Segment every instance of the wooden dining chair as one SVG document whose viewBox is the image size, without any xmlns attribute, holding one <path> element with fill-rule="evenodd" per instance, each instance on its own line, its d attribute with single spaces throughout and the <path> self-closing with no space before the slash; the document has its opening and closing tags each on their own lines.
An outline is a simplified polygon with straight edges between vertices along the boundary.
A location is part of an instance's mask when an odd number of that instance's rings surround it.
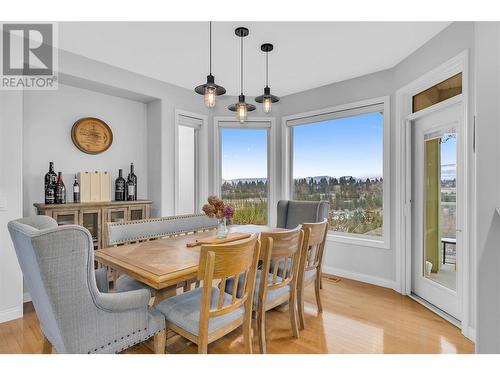
<svg viewBox="0 0 500 375">
<path fill-rule="evenodd" d="M 187 292 L 162 301 L 156 308 L 165 315 L 167 328 L 197 344 L 199 353 L 207 353 L 208 344 L 224 336 L 238 327 L 243 326 L 245 352 L 252 354 L 251 323 L 251 317 L 256 274 L 260 250 L 260 242 L 256 233 L 249 238 L 222 245 L 202 245 L 200 252 L 200 259 L 198 273 L 198 279 L 202 281 L 202 287 Z M 235 277 L 237 281 L 240 274 L 244 275 L 242 282 L 243 287 L 241 296 L 237 296 L 237 286 L 231 295 L 225 292 L 225 285 L 228 278 Z"/>
<path fill-rule="evenodd" d="M 305 329 L 304 308 L 304 288 L 314 282 L 316 300 L 318 312 L 322 312 L 322 306 L 320 294 L 322 270 L 322 262 L 325 243 L 328 230 L 328 222 L 327 219 L 319 223 L 307 223 L 303 224 L 304 238 L 301 253 L 297 287 L 297 303 L 300 329 Z"/>
<path fill-rule="evenodd" d="M 267 311 L 287 302 L 289 303 L 289 313 L 293 336 L 299 338 L 299 331 L 297 319 L 296 299 L 298 274 L 299 270 L 300 257 L 304 233 L 299 225 L 296 229 L 279 232 L 265 232 L 261 233 L 261 242 L 262 246 L 261 250 L 262 268 L 258 271 L 260 275 L 257 282 L 258 288 L 258 293 L 256 290 L 254 301 L 254 309 L 256 313 L 260 353 L 266 354 L 265 315 Z M 262 274 L 269 276 L 262 278 Z"/>
</svg>

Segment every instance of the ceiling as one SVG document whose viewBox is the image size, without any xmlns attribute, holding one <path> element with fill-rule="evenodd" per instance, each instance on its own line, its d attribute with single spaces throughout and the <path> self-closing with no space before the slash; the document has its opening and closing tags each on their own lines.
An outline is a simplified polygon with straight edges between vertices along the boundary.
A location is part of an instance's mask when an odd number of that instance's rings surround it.
<svg viewBox="0 0 500 375">
<path fill-rule="evenodd" d="M 265 85 L 265 54 L 259 50 L 263 42 L 273 43 L 275 49 L 270 54 L 270 85 L 274 94 L 282 96 L 390 68 L 405 58 L 446 27 L 450 22 L 224 22 L 213 22 L 213 72 L 217 83 L 225 87 L 230 95 L 239 95 L 239 40 L 233 32 L 237 26 L 247 26 L 251 33 L 244 41 L 244 58 L 245 94 L 251 96 L 260 95 Z M 60 22 L 59 27 L 59 48 L 150 77 L 190 89 L 204 82 L 208 73 L 208 22 Z"/>
</svg>

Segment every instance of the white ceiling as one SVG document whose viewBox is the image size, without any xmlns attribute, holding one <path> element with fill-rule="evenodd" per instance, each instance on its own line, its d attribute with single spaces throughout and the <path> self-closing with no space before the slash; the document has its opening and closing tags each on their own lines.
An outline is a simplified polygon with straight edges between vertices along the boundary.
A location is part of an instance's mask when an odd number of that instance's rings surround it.
<svg viewBox="0 0 500 375">
<path fill-rule="evenodd" d="M 230 95 L 239 95 L 239 40 L 234 34 L 235 27 L 244 26 L 249 27 L 250 35 L 244 39 L 245 94 L 249 96 L 260 95 L 265 84 L 265 54 L 259 50 L 263 42 L 274 43 L 275 49 L 270 54 L 270 85 L 274 94 L 282 96 L 390 68 L 412 53 L 447 26 L 448 22 L 226 22 L 213 22 L 213 72 L 217 83 L 225 87 Z M 61 22 L 59 26 L 59 45 L 62 49 L 147 76 L 190 89 L 204 82 L 208 73 L 208 22 Z"/>
</svg>

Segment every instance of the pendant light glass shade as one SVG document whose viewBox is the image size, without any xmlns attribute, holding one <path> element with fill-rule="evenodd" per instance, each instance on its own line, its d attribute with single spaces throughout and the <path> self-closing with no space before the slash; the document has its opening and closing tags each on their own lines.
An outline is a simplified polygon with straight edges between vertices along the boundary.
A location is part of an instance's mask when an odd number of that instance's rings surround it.
<svg viewBox="0 0 500 375">
<path fill-rule="evenodd" d="M 204 102 L 207 108 L 213 108 L 216 102 L 215 97 L 226 93 L 226 89 L 223 87 L 215 84 L 215 78 L 212 74 L 212 46 L 211 39 L 212 41 L 211 30 L 211 23 L 210 21 L 209 44 L 209 67 L 210 73 L 207 77 L 207 83 L 198 86 L 194 89 L 197 94 L 204 95 Z"/>
<path fill-rule="evenodd" d="M 270 113 L 272 108 L 272 104 L 277 102 L 281 99 L 276 96 L 271 94 L 269 84 L 269 70 L 268 57 L 268 53 L 273 50 L 273 45 L 269 43 L 264 43 L 266 44 L 261 45 L 261 50 L 266 53 L 266 86 L 264 89 L 264 94 L 255 98 L 255 101 L 263 104 L 263 113 Z"/>
<path fill-rule="evenodd" d="M 238 102 L 229 106 L 228 110 L 236 112 L 237 117 L 238 121 L 242 124 L 246 121 L 248 112 L 253 111 L 257 108 L 253 105 L 245 102 L 245 96 L 243 93 L 243 38 L 249 34 L 249 29 L 242 27 L 240 27 L 235 30 L 236 35 L 241 38 L 241 48 L 240 53 L 241 63 L 240 70 L 241 76 L 240 85 L 241 91 Z"/>
<path fill-rule="evenodd" d="M 238 103 L 233 104 L 228 107 L 228 109 L 234 112 L 236 112 L 236 114 L 238 121 L 242 124 L 246 121 L 248 113 L 248 112 L 253 111 L 257 108 L 253 105 L 245 102 L 245 96 L 240 94 Z"/>
</svg>

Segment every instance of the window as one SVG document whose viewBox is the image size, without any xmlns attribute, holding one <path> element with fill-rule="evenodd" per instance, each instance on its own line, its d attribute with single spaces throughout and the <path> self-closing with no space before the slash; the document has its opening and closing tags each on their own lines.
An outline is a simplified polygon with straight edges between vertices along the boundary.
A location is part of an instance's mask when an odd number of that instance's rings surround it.
<svg viewBox="0 0 500 375">
<path fill-rule="evenodd" d="M 350 238 L 356 239 L 373 240 L 383 243 L 387 241 L 385 228 L 388 215 L 387 206 L 388 184 L 385 183 L 385 177 L 388 172 L 388 155 L 384 154 L 385 132 L 384 103 L 360 106 L 348 109 L 326 111 L 318 114 L 290 118 L 286 122 L 290 130 L 290 150 L 291 198 L 298 200 L 318 201 L 322 200 L 329 201 L 330 209 L 328 221 L 331 233 L 349 242 Z"/>
<path fill-rule="evenodd" d="M 231 126 L 229 122 L 219 129 L 220 135 L 221 161 L 221 196 L 224 201 L 235 205 L 235 215 L 233 219 L 233 224 L 268 224 L 269 175 L 268 170 L 268 146 L 269 128 L 250 128 L 251 122 L 245 124 L 245 128 Z"/>
<path fill-rule="evenodd" d="M 200 119 L 184 115 L 178 115 L 177 134 L 177 140 L 176 183 L 176 214 L 192 214 L 198 212 L 198 156 L 198 133 L 203 121 Z"/>
<path fill-rule="evenodd" d="M 412 101 L 412 112 L 414 113 L 453 97 L 462 93 L 462 72 L 455 75 L 413 96 Z"/>
</svg>

